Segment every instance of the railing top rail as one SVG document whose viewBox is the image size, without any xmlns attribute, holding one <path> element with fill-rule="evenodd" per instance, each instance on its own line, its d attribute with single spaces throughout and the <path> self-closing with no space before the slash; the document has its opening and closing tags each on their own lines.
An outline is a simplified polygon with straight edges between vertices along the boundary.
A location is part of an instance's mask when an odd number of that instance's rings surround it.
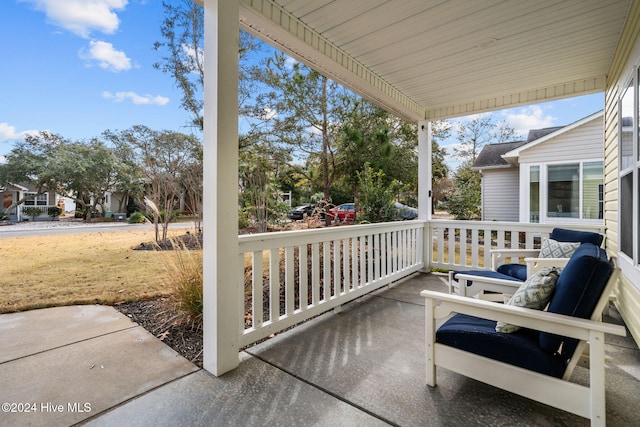
<svg viewBox="0 0 640 427">
<path fill-rule="evenodd" d="M 371 224 L 363 224 L 337 227 L 300 230 L 242 235 L 238 237 L 240 247 L 242 252 L 252 251 L 255 246 L 256 249 L 267 249 L 315 243 L 341 238 L 350 238 L 395 231 L 424 228 L 426 221 L 413 220 L 411 221 L 402 221 Z"/>
<path fill-rule="evenodd" d="M 429 226 L 433 228 L 446 227 L 476 229 L 486 229 L 512 231 L 512 230 L 525 231 L 549 231 L 555 228 L 563 228 L 590 231 L 604 233 L 605 229 L 604 225 L 600 224 L 551 224 L 547 223 L 535 224 L 531 223 L 486 221 L 447 220 L 432 220 L 428 222 Z"/>
</svg>

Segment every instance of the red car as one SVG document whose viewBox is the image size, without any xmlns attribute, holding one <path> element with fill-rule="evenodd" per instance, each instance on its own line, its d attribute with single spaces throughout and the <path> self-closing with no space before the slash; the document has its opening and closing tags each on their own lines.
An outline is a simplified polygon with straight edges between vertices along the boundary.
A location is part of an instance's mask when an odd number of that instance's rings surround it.
<svg viewBox="0 0 640 427">
<path fill-rule="evenodd" d="M 344 203 L 333 208 L 329 210 L 330 217 L 334 220 L 341 221 L 351 221 L 355 220 L 355 203 Z"/>
</svg>

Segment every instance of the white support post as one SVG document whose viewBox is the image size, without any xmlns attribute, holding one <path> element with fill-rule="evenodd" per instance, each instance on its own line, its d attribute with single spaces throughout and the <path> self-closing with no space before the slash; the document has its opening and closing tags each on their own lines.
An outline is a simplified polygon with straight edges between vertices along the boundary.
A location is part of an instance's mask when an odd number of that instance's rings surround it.
<svg viewBox="0 0 640 427">
<path fill-rule="evenodd" d="M 431 121 L 420 121 L 418 124 L 418 211 L 420 220 L 427 221 L 431 221 L 432 191 L 432 142 Z M 427 225 L 424 229 L 422 243 L 422 253 L 424 268 L 427 272 L 430 268 L 432 256 L 432 241 L 430 227 Z"/>
<path fill-rule="evenodd" d="M 204 188 L 203 215 L 205 227 L 203 247 L 203 322 L 203 348 L 204 368 L 217 377 L 237 367 L 239 363 L 239 324 L 241 317 L 237 288 L 238 284 L 237 188 L 238 142 L 238 63 L 239 13 L 238 0 L 205 0 L 205 34 L 204 125 Z"/>
</svg>

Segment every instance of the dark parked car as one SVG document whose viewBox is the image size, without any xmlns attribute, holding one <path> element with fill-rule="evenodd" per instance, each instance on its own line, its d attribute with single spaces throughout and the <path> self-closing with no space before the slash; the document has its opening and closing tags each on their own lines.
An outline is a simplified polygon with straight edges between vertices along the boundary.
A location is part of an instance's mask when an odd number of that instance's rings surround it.
<svg viewBox="0 0 640 427">
<path fill-rule="evenodd" d="M 308 216 L 312 214 L 315 208 L 315 204 L 309 204 L 307 205 L 302 205 L 297 207 L 289 214 L 289 218 L 292 220 L 301 220 Z"/>
<path fill-rule="evenodd" d="M 394 205 L 394 218 L 397 220 L 410 220 L 414 219 L 418 217 L 418 209 L 396 202 Z"/>
</svg>

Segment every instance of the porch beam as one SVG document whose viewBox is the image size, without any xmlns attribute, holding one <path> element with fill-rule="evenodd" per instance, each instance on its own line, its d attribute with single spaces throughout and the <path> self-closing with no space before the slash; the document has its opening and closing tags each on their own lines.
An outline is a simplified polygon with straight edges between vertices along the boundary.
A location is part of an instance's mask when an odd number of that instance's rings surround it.
<svg viewBox="0 0 640 427">
<path fill-rule="evenodd" d="M 515 92 L 484 99 L 478 99 L 462 103 L 426 110 L 426 117 L 433 121 L 447 119 L 520 106 L 595 93 L 602 92 L 606 89 L 606 75 L 599 75 L 562 83 L 551 86 Z"/>
<path fill-rule="evenodd" d="M 430 221 L 432 213 L 432 130 L 430 121 L 420 121 L 418 124 L 418 219 L 424 221 Z M 429 227 L 425 227 L 424 230 L 422 249 L 422 254 L 425 270 L 430 268 L 432 249 Z"/>
<path fill-rule="evenodd" d="M 239 11 L 238 0 L 205 0 L 203 4 L 205 13 L 204 56 L 206 73 L 204 79 L 204 142 L 203 217 L 206 230 L 203 239 L 203 363 L 206 370 L 218 376 L 239 366 L 239 338 L 240 306 L 237 289 L 238 237 L 237 214 L 238 117 L 238 63 Z"/>
</svg>

